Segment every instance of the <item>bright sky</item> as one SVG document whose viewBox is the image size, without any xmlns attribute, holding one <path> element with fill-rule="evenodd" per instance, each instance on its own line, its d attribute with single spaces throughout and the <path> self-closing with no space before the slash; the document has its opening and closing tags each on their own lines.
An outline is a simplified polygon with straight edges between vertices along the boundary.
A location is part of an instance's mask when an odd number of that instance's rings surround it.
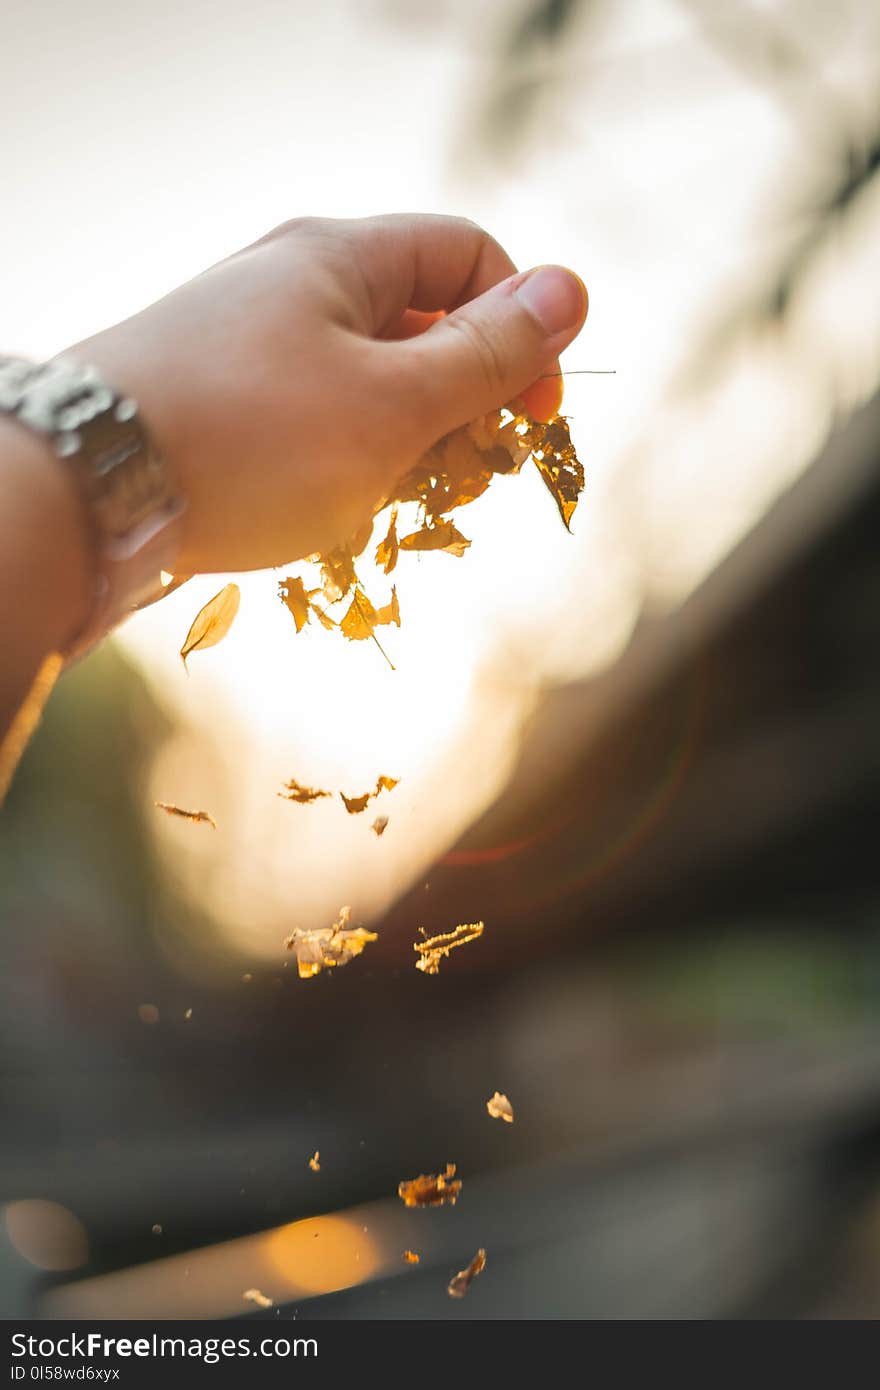
<svg viewBox="0 0 880 1390">
<path fill-rule="evenodd" d="M 0 227 L 0 292 L 5 350 L 45 356 L 130 313 L 293 214 L 351 215 L 410 209 L 463 213 L 484 223 L 522 264 L 569 262 L 589 282 L 591 319 L 563 366 L 617 369 L 617 377 L 571 377 L 565 406 L 589 482 L 570 538 L 534 471 L 496 485 L 466 513 L 473 548 L 463 559 L 406 557 L 397 574 L 404 626 L 388 634 L 394 674 L 373 649 L 316 630 L 297 637 L 269 573 L 242 578 L 242 611 L 227 641 L 182 667 L 176 652 L 196 610 L 227 578 L 198 579 L 129 625 L 120 639 L 184 727 L 153 770 L 151 795 L 214 813 L 218 834 L 156 816 L 170 871 L 215 910 L 227 938 L 249 954 L 276 954 L 280 932 L 329 922 L 344 900 L 366 921 L 419 874 L 502 787 L 519 723 L 539 684 L 589 673 L 621 651 L 642 601 L 674 603 L 688 592 L 808 460 L 828 426 L 827 366 L 842 397 L 853 401 L 876 383 L 879 360 L 878 271 L 877 200 L 857 210 L 840 251 L 827 260 L 799 317 L 797 353 L 751 344 L 704 399 L 672 406 L 666 390 L 715 312 L 741 295 L 790 230 L 775 217 L 783 194 L 822 171 L 821 147 L 806 140 L 792 114 L 693 29 L 691 9 L 651 0 L 608 9 L 600 30 L 579 22 L 560 52 L 536 61 L 552 80 L 538 121 L 512 154 L 488 158 L 476 134 L 496 74 L 498 42 L 519 6 L 442 0 L 423 7 L 390 0 L 299 5 L 273 0 L 234 5 L 197 0 L 92 0 L 64 10 L 53 0 L 5 0 L 0 71 L 6 215 Z M 871 6 L 834 6 L 839 23 L 800 30 L 804 45 L 819 44 L 831 84 L 859 109 L 876 85 Z M 383 771 L 403 779 L 378 808 L 392 819 L 381 842 L 338 802 L 292 807 L 274 795 L 287 778 L 361 792 Z"/>
</svg>

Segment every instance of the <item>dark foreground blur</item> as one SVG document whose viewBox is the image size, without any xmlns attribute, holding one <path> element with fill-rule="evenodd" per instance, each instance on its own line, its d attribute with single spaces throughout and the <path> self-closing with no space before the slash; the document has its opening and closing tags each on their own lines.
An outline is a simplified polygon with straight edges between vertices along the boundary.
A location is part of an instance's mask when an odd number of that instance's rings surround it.
<svg viewBox="0 0 880 1390">
<path fill-rule="evenodd" d="M 267 972 L 203 989 L 162 963 L 148 928 L 159 886 L 146 844 L 136 770 L 165 732 L 138 679 L 109 648 L 64 681 L 0 817 L 0 1105 L 2 1109 L 0 1314 L 157 1316 L 247 1312 L 242 1291 L 257 1286 L 281 1304 L 281 1317 L 844 1317 L 880 1315 L 880 930 L 876 835 L 880 810 L 880 404 L 852 418 L 813 467 L 678 613 L 638 629 L 620 664 L 597 681 L 548 693 L 506 796 L 379 930 L 389 949 L 303 987 Z M 412 971 L 411 922 L 428 897 L 438 920 L 471 920 L 475 903 L 494 929 L 430 980 Z M 395 1195 L 398 1182 L 451 1161 L 465 1181 L 456 1209 L 406 1212 Z M 484 1245 L 488 1267 L 462 1303 L 447 1298 L 445 1282 Z M 515 1125 L 488 1119 L 484 1103 L 497 1087 L 513 1100 Z M 162 1002 L 157 1025 L 137 1017 L 144 1000 Z M 405 1247 L 421 1252 L 418 1268 L 402 1263 Z"/>
</svg>

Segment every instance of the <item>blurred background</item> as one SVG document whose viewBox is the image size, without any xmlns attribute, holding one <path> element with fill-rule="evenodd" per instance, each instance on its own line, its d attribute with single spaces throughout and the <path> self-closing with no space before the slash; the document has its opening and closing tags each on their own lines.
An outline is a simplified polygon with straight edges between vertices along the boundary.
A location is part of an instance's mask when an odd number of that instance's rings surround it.
<svg viewBox="0 0 880 1390">
<path fill-rule="evenodd" d="M 227 578 L 196 579 L 138 618 L 62 680 L 0 816 L 0 1315 L 319 1318 L 870 1317 L 880 1315 L 880 655 L 880 9 L 869 0 L 627 0 L 431 0 L 211 3 L 6 0 L 0 74 L 7 214 L 0 229 L 3 349 L 43 357 L 131 313 L 288 217 L 421 210 L 466 214 L 487 226 L 519 263 L 568 262 L 590 285 L 589 325 L 562 361 L 570 376 L 563 405 L 588 482 L 569 537 L 534 468 L 498 481 L 467 512 L 468 554 L 403 558 L 396 575 L 403 620 L 387 641 L 393 672 L 374 649 L 319 630 L 297 636 L 271 573 L 241 577 L 242 610 L 227 640 L 182 667 L 177 653 L 195 612 Z M 329 925 L 344 902 L 379 939 L 348 967 L 300 982 L 282 942 L 291 931 Z M 401 781 L 373 807 L 390 819 L 381 839 L 336 799 L 298 807 L 275 795 L 287 779 L 359 794 L 383 773 Z M 455 1209 L 405 1211 L 396 1184 L 453 1161 L 465 1186 Z M 413 970 L 416 935 L 482 919 L 486 933 L 428 977 Z M 461 1303 L 445 1287 L 481 1245 L 488 1267 Z M 164 817 L 155 799 L 210 812 L 218 829 Z M 485 1112 L 496 1088 L 511 1097 L 513 1126 Z M 261 1312 L 241 1296 L 255 1286 L 275 1303 Z"/>
</svg>

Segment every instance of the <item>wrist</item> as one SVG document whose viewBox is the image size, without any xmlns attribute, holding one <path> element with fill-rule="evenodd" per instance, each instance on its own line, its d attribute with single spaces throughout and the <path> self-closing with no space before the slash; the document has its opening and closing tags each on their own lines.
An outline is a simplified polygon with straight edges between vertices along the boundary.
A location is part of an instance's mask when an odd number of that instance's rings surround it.
<svg viewBox="0 0 880 1390">
<path fill-rule="evenodd" d="M 37 662 L 51 650 L 63 650 L 88 619 L 93 590 L 93 564 L 85 509 L 62 460 L 55 455 L 50 443 L 19 422 L 0 413 L 0 474 L 4 516 L 10 519 L 3 569 L 6 573 L 11 611 L 17 594 L 26 593 L 28 602 L 17 606 L 23 623 L 26 618 L 29 631 L 21 633 L 21 642 Z"/>
</svg>

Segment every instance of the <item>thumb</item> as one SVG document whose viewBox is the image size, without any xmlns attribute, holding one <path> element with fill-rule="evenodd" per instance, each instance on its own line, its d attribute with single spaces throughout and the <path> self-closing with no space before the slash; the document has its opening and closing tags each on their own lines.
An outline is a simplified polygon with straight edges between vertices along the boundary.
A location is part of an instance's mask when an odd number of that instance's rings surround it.
<svg viewBox="0 0 880 1390">
<path fill-rule="evenodd" d="M 588 308 L 587 289 L 577 275 L 561 266 L 543 266 L 511 277 L 442 318 L 400 348 L 410 355 L 410 367 L 418 366 L 420 406 L 424 412 L 423 426 L 436 438 L 479 415 L 501 407 L 531 385 L 581 330 Z"/>
</svg>

